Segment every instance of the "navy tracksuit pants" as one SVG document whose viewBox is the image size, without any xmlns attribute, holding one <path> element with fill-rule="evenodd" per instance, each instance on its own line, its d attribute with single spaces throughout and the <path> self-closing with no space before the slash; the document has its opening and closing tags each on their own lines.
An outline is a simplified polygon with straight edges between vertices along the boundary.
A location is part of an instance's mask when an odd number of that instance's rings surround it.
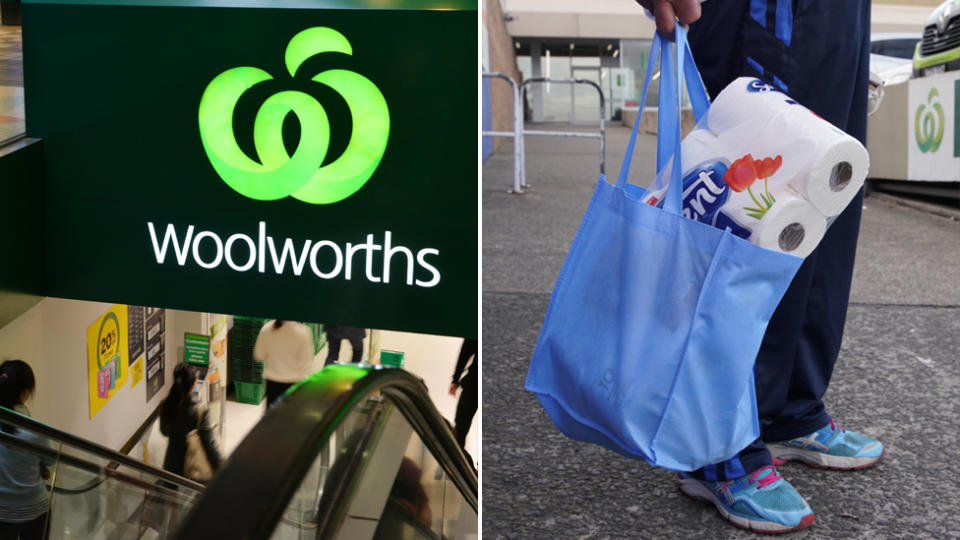
<svg viewBox="0 0 960 540">
<path fill-rule="evenodd" d="M 834 125 L 865 143 L 869 64 L 870 0 L 710 0 L 702 5 L 703 17 L 691 26 L 689 36 L 691 48 L 709 94 L 714 96 L 738 76 L 756 76 L 775 86 Z M 807 435 L 830 422 L 822 402 L 840 347 L 847 309 L 862 207 L 862 192 L 831 225 L 819 247 L 806 259 L 772 317 L 756 360 L 755 377 L 762 436 L 729 461 L 704 468 L 694 474 L 708 480 L 723 480 L 739 477 L 772 462 L 763 441 L 774 442 Z"/>
</svg>

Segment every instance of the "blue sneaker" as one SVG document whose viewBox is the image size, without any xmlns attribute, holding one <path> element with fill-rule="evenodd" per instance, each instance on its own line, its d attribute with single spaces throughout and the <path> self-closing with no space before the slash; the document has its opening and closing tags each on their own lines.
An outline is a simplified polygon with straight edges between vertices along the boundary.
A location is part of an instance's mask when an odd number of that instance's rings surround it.
<svg viewBox="0 0 960 540">
<path fill-rule="evenodd" d="M 825 426 L 807 436 L 776 443 L 768 443 L 767 446 L 772 456 L 777 460 L 788 461 L 795 460 L 802 461 L 813 467 L 840 470 L 855 470 L 873 466 L 883 458 L 886 450 L 879 441 L 862 434 L 846 430 L 832 420 Z"/>
<path fill-rule="evenodd" d="M 811 509 L 795 489 L 778 474 L 774 466 L 768 465 L 738 479 L 720 482 L 698 480 L 686 473 L 678 473 L 680 491 L 691 498 L 712 503 L 724 518 L 738 527 L 760 533 L 785 533 L 805 528 L 813 524 L 815 519 Z"/>
</svg>

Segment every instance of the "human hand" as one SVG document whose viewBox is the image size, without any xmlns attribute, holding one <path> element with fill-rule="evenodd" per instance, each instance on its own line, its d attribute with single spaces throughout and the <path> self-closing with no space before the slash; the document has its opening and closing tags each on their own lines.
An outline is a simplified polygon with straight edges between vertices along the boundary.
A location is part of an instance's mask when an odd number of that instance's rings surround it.
<svg viewBox="0 0 960 540">
<path fill-rule="evenodd" d="M 457 383 L 451 383 L 450 387 L 449 388 L 449 393 L 451 396 L 455 396 L 456 394 L 457 389 L 459 388 L 459 384 Z"/>
<path fill-rule="evenodd" d="M 639 4 L 653 13 L 658 33 L 663 37 L 669 40 L 674 40 L 675 25 L 678 20 L 685 27 L 700 18 L 701 14 L 700 0 L 635 0 Z"/>
</svg>

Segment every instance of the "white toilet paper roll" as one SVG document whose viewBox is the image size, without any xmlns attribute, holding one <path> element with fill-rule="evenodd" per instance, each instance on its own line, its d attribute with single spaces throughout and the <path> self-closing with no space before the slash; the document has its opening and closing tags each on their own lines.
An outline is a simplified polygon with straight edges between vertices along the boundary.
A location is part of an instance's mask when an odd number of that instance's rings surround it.
<svg viewBox="0 0 960 540">
<path fill-rule="evenodd" d="M 807 201 L 786 191 L 776 197 L 776 202 L 770 207 L 759 221 L 747 215 L 742 206 L 737 205 L 732 201 L 721 210 L 733 219 L 752 230 L 750 241 L 763 247 L 801 257 L 805 257 L 810 254 L 824 236 L 827 226 L 827 219 Z"/>
<path fill-rule="evenodd" d="M 830 217 L 840 214 L 853 199 L 863 185 L 869 168 L 869 156 L 865 148 L 855 139 L 845 134 L 839 134 L 831 142 L 830 137 L 807 138 L 806 142 L 811 146 L 808 171 L 797 175 L 790 181 L 790 185 L 824 215 Z"/>
<path fill-rule="evenodd" d="M 750 77 L 740 77 L 731 83 L 715 97 L 708 111 L 704 128 L 708 129 L 717 136 L 745 122 L 753 122 L 772 117 L 789 108 L 803 108 L 790 97 L 764 82 Z"/>
</svg>

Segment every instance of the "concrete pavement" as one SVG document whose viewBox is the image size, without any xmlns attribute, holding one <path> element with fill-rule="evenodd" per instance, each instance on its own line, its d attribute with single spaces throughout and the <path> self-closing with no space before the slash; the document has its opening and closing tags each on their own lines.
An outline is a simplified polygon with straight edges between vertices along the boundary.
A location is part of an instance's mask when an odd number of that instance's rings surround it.
<svg viewBox="0 0 960 540">
<path fill-rule="evenodd" d="M 483 348 L 482 521 L 484 538 L 742 538 L 755 537 L 724 522 L 711 506 L 686 499 L 677 491 L 671 473 L 561 435 L 522 384 L 556 276 L 591 195 L 599 171 L 596 140 L 531 137 L 527 141 L 527 180 L 533 187 L 525 196 L 510 195 L 512 157 L 509 140 L 483 165 Z M 822 471 L 791 463 L 779 470 L 808 500 L 816 515 L 815 526 L 790 536 L 808 538 L 960 538 L 960 519 L 955 509 L 960 500 L 960 399 L 960 368 L 956 354 L 960 339 L 960 224 L 950 212 L 931 212 L 898 204 L 896 198 L 877 196 L 866 199 L 851 300 L 843 346 L 826 401 L 829 412 L 845 426 L 875 435 L 887 445 L 887 458 L 875 468 L 849 473 Z M 632 176 L 634 183 L 645 184 L 653 168 L 655 137 L 641 134 Z M 615 178 L 628 137 L 627 129 L 617 126 L 608 129 L 607 175 Z"/>
</svg>

